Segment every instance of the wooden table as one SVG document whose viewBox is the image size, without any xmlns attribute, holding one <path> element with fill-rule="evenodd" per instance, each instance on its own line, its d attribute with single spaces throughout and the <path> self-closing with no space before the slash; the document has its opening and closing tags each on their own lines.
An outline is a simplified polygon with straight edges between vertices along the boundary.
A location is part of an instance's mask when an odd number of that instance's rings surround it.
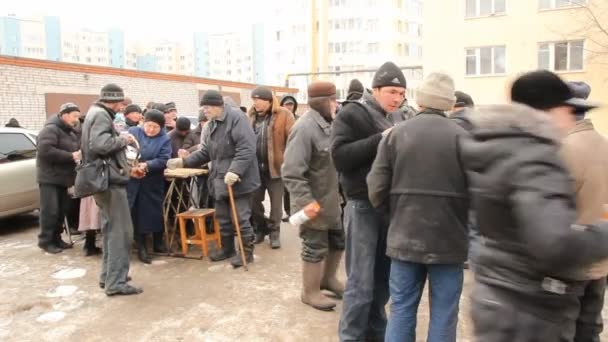
<svg viewBox="0 0 608 342">
<path fill-rule="evenodd" d="M 197 185 L 197 176 L 208 175 L 208 170 L 203 169 L 181 168 L 176 169 L 166 169 L 164 175 L 169 184 L 163 203 L 163 216 L 165 232 L 165 239 L 169 255 L 173 255 L 173 245 L 176 241 L 175 237 L 178 232 L 177 227 L 177 214 L 188 210 L 194 206 L 194 202 L 190 194 L 193 187 Z M 173 218 L 170 217 L 172 210 L 174 214 Z M 171 200 L 176 196 L 176 201 Z"/>
</svg>

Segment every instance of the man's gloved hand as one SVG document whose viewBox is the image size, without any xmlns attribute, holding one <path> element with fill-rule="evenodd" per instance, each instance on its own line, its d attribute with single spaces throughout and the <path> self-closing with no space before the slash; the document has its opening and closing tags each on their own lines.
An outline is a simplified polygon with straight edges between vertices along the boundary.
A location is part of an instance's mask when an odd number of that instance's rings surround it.
<svg viewBox="0 0 608 342">
<path fill-rule="evenodd" d="M 234 184 L 239 181 L 240 181 L 240 176 L 232 172 L 227 172 L 224 179 L 225 184 L 232 186 Z"/>
<path fill-rule="evenodd" d="M 181 158 L 172 158 L 167 161 L 167 168 L 170 169 L 183 168 L 184 164 L 183 159 Z"/>
</svg>

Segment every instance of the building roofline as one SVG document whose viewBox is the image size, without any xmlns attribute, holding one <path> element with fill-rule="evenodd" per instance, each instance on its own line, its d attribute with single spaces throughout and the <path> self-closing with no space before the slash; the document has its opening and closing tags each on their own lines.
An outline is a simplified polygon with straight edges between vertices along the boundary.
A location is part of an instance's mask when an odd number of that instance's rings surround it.
<svg viewBox="0 0 608 342">
<path fill-rule="evenodd" d="M 253 89 L 258 85 L 250 83 L 222 80 L 192 76 L 143 71 L 81 64 L 51 61 L 45 60 L 10 56 L 0 55 L 0 65 L 6 65 L 44 69 L 84 73 L 121 76 L 127 77 L 191 83 L 195 83 L 228 87 Z M 267 86 L 274 91 L 285 93 L 298 93 L 298 89 L 278 86 Z"/>
</svg>

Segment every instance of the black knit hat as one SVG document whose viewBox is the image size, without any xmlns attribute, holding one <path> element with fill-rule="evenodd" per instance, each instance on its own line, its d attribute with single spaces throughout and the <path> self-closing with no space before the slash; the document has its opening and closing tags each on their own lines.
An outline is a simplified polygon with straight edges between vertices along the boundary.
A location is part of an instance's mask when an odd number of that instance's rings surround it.
<svg viewBox="0 0 608 342">
<path fill-rule="evenodd" d="M 271 90 L 267 87 L 262 86 L 258 86 L 252 91 L 251 96 L 252 99 L 260 99 L 268 101 L 272 101 L 273 99 L 273 95 Z"/>
<path fill-rule="evenodd" d="M 155 109 L 163 113 L 167 113 L 168 111 L 166 105 L 162 103 L 155 103 L 152 105 L 152 109 Z"/>
<path fill-rule="evenodd" d="M 350 94 L 352 93 L 363 94 L 364 90 L 364 88 L 361 82 L 357 79 L 352 79 L 349 84 L 348 90 L 347 93 Z"/>
<path fill-rule="evenodd" d="M 201 99 L 200 104 L 202 106 L 222 106 L 224 105 L 224 101 L 222 96 L 220 92 L 216 90 L 207 90 Z"/>
<path fill-rule="evenodd" d="M 59 115 L 60 115 L 73 112 L 74 111 L 81 112 L 81 111 L 77 105 L 73 103 L 69 102 L 61 105 L 59 111 Z"/>
<path fill-rule="evenodd" d="M 386 62 L 377 70 L 374 76 L 372 83 L 372 88 L 379 88 L 387 86 L 399 87 L 406 88 L 406 80 L 404 75 L 401 69 L 397 65 L 392 62 Z"/>
<path fill-rule="evenodd" d="M 146 112 L 146 113 L 144 117 L 144 122 L 146 122 L 150 121 L 158 124 L 161 128 L 165 126 L 165 121 L 164 114 L 160 111 L 156 109 L 151 109 Z"/>
<path fill-rule="evenodd" d="M 167 109 L 167 111 L 170 111 L 177 110 L 175 102 L 169 102 L 165 104 L 165 105 Z"/>
<path fill-rule="evenodd" d="M 112 103 L 121 102 L 125 99 L 123 89 L 115 84 L 111 83 L 106 85 L 101 89 L 100 98 L 100 102 Z"/>
<path fill-rule="evenodd" d="M 189 131 L 191 126 L 191 123 L 189 119 L 185 117 L 179 117 L 176 122 L 176 129 L 179 131 Z"/>
<path fill-rule="evenodd" d="M 517 79 L 513 84 L 511 90 L 511 97 L 512 101 L 525 104 L 531 107 L 541 110 L 546 110 L 564 105 L 572 106 L 578 111 L 588 110 L 597 107 L 583 99 L 574 97 L 571 89 L 559 76 L 552 72 L 545 70 L 537 70 L 539 71 L 528 72 Z"/>
<path fill-rule="evenodd" d="M 123 113 L 125 116 L 129 114 L 134 112 L 138 113 L 142 113 L 142 109 L 137 105 L 135 104 L 131 104 L 126 107 Z"/>
<path fill-rule="evenodd" d="M 461 91 L 455 91 L 456 102 L 454 106 L 455 107 L 470 107 L 470 108 L 474 107 L 474 103 L 472 97 L 468 94 Z"/>
</svg>

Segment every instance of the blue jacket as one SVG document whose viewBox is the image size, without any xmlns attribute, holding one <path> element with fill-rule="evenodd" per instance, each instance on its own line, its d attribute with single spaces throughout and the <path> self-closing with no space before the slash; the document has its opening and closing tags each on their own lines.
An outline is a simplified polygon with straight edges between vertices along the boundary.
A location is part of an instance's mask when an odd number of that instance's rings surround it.
<svg viewBox="0 0 608 342">
<path fill-rule="evenodd" d="M 171 147 L 169 139 L 164 128 L 156 137 L 149 137 L 145 135 L 143 128 L 139 127 L 131 127 L 128 131 L 136 138 L 140 145 L 140 162 L 146 162 L 148 166 L 148 173 L 144 178 L 140 179 L 131 178 L 127 186 L 128 199 L 134 226 L 136 233 L 143 233 L 160 232 L 163 228 L 162 208 L 164 196 L 164 171 L 167 161 L 171 155 Z"/>
</svg>

